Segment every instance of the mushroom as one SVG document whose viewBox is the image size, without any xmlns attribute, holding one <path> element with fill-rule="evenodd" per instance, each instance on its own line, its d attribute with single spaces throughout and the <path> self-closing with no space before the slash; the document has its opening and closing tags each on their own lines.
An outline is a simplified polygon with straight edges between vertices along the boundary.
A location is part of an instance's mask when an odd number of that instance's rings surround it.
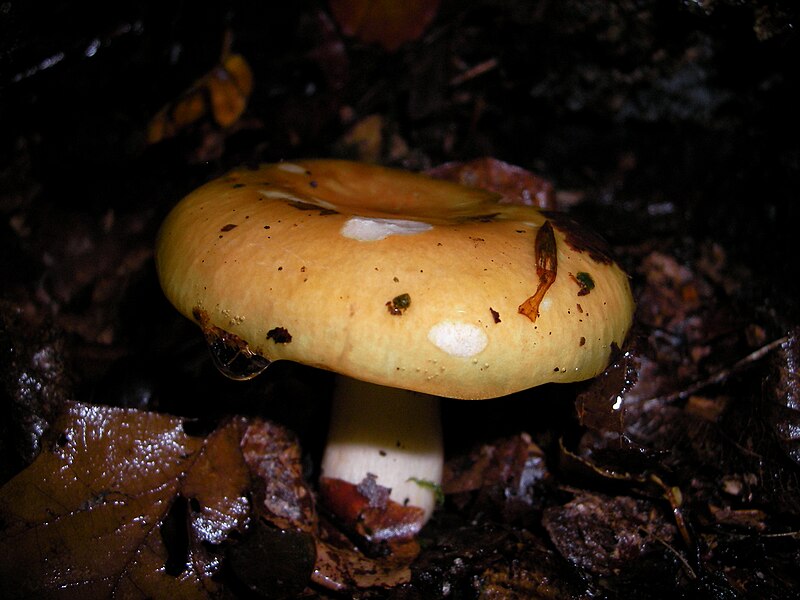
<svg viewBox="0 0 800 600">
<path fill-rule="evenodd" d="M 444 463 L 437 399 L 491 399 L 550 382 L 572 382 L 594 377 L 606 368 L 614 346 L 623 343 L 631 324 L 633 304 L 627 276 L 608 256 L 601 241 L 562 216 L 504 202 L 500 194 L 384 167 L 337 160 L 304 160 L 236 170 L 199 188 L 180 202 L 165 219 L 157 243 L 157 267 L 164 293 L 179 311 L 200 324 L 219 362 L 233 377 L 252 377 L 275 360 L 291 360 L 337 373 L 328 443 L 322 463 L 321 493 L 334 513 L 357 522 L 365 510 L 407 507 L 404 520 L 391 534 L 412 537 L 432 513 Z M 356 495 L 363 502 L 354 509 L 351 499 Z"/>
</svg>

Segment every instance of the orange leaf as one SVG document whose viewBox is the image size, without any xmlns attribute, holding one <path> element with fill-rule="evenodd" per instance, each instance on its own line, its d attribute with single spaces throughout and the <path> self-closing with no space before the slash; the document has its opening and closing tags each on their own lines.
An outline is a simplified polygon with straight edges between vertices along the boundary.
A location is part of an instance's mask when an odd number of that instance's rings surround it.
<svg viewBox="0 0 800 600">
<path fill-rule="evenodd" d="M 218 127 L 226 128 L 235 124 L 244 112 L 253 88 L 253 75 L 250 66 L 242 55 L 231 54 L 226 56 L 206 74 L 195 82 L 176 99 L 160 109 L 149 122 L 147 130 L 147 142 L 153 144 L 174 137 L 208 115 Z"/>
<path fill-rule="evenodd" d="M 250 507 L 245 495 L 250 479 L 238 447 L 242 429 L 241 420 L 232 420 L 206 437 L 193 437 L 184 431 L 184 419 L 132 410 L 70 403 L 64 415 L 53 426 L 53 441 L 30 466 L 0 489 L 0 594 L 3 598 L 60 597 L 144 597 L 205 598 L 219 589 L 212 578 L 218 567 L 218 558 L 208 548 L 225 540 L 231 531 L 242 529 Z"/>
<path fill-rule="evenodd" d="M 366 43 L 377 43 L 389 51 L 395 51 L 406 42 L 418 39 L 422 34 L 438 12 L 439 0 L 406 0 L 399 2 L 392 0 L 329 0 L 329 5 L 332 13 L 345 35 L 352 36 Z"/>
<path fill-rule="evenodd" d="M 223 127 L 228 127 L 234 124 L 245 110 L 253 85 L 253 76 L 249 65 L 241 55 L 234 54 L 227 57 L 219 67 L 213 71 L 213 76 L 208 77 L 206 85 L 211 99 L 212 113 L 217 124 Z"/>
</svg>

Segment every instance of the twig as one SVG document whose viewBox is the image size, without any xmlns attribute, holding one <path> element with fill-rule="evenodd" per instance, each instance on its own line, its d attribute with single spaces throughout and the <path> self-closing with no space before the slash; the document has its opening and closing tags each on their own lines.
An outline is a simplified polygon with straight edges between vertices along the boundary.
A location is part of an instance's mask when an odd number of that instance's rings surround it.
<svg viewBox="0 0 800 600">
<path fill-rule="evenodd" d="M 752 352 L 729 367 L 720 370 L 705 379 L 698 381 L 679 391 L 648 399 L 663 402 L 673 402 L 686 399 L 697 392 L 713 385 L 721 383 L 727 379 L 732 375 L 742 370 L 765 356 L 770 352 L 788 341 L 788 336 L 784 336 L 765 345 Z"/>
<path fill-rule="evenodd" d="M 454 87 L 466 82 L 496 68 L 499 62 L 496 58 L 492 58 L 479 63 L 466 71 L 454 77 L 450 80 L 449 84 Z"/>
</svg>

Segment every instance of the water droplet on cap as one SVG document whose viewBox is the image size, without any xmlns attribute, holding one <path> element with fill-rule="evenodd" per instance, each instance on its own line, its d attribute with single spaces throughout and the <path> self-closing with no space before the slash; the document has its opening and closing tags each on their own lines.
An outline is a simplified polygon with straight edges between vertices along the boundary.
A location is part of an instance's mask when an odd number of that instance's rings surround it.
<svg viewBox="0 0 800 600">
<path fill-rule="evenodd" d="M 217 338 L 209 342 L 209 348 L 213 363 L 222 374 L 231 379 L 239 381 L 249 380 L 260 374 L 269 366 L 271 361 L 265 358 L 237 345 L 226 343 L 223 339 Z"/>
</svg>

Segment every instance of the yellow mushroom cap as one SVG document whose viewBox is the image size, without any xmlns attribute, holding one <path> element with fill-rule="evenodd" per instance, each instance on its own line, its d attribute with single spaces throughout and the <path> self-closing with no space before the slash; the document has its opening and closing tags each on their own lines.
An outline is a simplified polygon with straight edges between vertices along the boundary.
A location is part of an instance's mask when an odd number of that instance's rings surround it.
<svg viewBox="0 0 800 600">
<path fill-rule="evenodd" d="M 197 321 L 209 336 L 219 336 L 269 360 L 292 360 L 373 383 L 452 398 L 477 399 L 497 397 L 549 382 L 570 382 L 594 377 L 606 368 L 613 346 L 622 344 L 630 327 L 634 305 L 626 275 L 605 253 L 595 237 L 580 230 L 568 218 L 504 202 L 498 194 L 403 171 L 348 161 L 308 160 L 236 170 L 195 190 L 171 210 L 160 231 L 155 257 L 164 293 L 182 314 Z"/>
</svg>

